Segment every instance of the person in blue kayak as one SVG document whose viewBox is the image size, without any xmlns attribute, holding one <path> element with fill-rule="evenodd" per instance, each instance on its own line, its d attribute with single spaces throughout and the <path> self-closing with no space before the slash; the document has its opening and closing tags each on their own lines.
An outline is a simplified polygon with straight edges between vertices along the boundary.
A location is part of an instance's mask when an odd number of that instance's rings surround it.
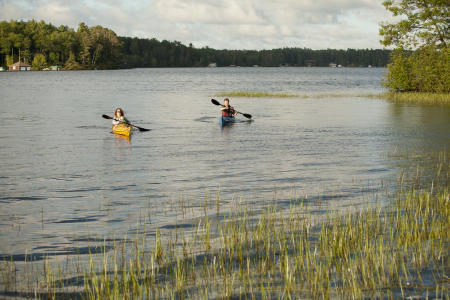
<svg viewBox="0 0 450 300">
<path fill-rule="evenodd" d="M 221 108 L 223 118 L 224 117 L 232 117 L 236 115 L 237 115 L 237 111 L 235 111 L 233 107 L 229 105 L 229 100 L 230 99 L 226 98 L 224 100 L 224 107 Z"/>
<path fill-rule="evenodd" d="M 113 125 L 117 125 L 123 123 L 128 124 L 132 124 L 125 118 L 124 113 L 124 112 L 121 108 L 117 108 L 114 113 L 114 119 L 112 121 Z"/>
</svg>

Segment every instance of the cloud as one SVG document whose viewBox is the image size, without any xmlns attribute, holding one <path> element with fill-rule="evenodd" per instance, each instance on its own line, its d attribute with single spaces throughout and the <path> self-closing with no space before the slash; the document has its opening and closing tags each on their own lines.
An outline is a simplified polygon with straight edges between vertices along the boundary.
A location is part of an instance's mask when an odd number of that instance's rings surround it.
<svg viewBox="0 0 450 300">
<path fill-rule="evenodd" d="M 41 20 L 45 20 L 50 18 L 53 23 L 60 25 L 64 25 L 67 23 L 73 24 L 77 22 L 76 15 L 68 5 L 67 0 L 65 4 L 63 1 L 55 1 L 53 2 L 49 2 L 37 7 L 33 13 L 36 19 Z"/>
<path fill-rule="evenodd" d="M 380 0 L 230 0 L 225 1 L 211 0 L 138 0 L 134 1 L 116 0 L 0 0 L 0 20 L 19 19 L 42 19 L 57 25 L 63 24 L 76 28 L 81 21 L 89 25 L 100 25 L 110 28 L 120 35 L 176 40 L 199 47 L 207 46 L 220 49 L 262 49 L 284 47 L 304 47 L 316 49 L 333 48 L 380 48 L 378 32 L 379 23 L 390 18 Z"/>
</svg>

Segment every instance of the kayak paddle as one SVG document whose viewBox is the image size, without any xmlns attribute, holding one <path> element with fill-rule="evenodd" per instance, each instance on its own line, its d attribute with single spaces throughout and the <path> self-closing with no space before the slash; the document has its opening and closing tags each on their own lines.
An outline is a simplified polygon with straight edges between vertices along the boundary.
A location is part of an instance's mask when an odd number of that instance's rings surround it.
<svg viewBox="0 0 450 300">
<path fill-rule="evenodd" d="M 211 99 L 211 102 L 215 105 L 221 106 L 224 107 L 226 106 L 220 103 L 216 100 L 215 99 Z M 253 118 L 252 117 L 250 114 L 242 113 L 238 111 L 235 111 L 240 114 L 241 114 L 245 117 L 249 119 Z"/>
<path fill-rule="evenodd" d="M 143 128 L 130 123 L 127 125 L 130 125 L 139 129 L 139 131 L 150 131 L 150 129 Z M 106 119 L 110 119 L 115 120 L 121 122 L 125 124 L 128 124 L 126 123 L 121 121 L 107 115 L 103 114 L 102 117 Z"/>
</svg>

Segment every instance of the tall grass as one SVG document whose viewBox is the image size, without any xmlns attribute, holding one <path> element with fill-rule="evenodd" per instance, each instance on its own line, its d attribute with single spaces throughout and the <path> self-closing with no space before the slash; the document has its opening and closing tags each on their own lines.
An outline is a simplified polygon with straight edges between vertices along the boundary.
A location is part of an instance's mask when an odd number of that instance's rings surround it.
<svg viewBox="0 0 450 300">
<path fill-rule="evenodd" d="M 5 291 L 20 294 L 20 286 L 25 290 L 22 295 L 41 298 L 81 297 L 85 299 L 231 299 L 364 298 L 392 298 L 422 296 L 448 299 L 450 266 L 448 243 L 450 239 L 450 204 L 448 161 L 445 166 L 439 165 L 432 180 L 425 185 L 423 179 L 412 178 L 410 184 L 400 186 L 391 207 L 381 208 L 376 206 L 342 212 L 328 212 L 320 222 L 313 219 L 307 205 L 300 199 L 293 199 L 289 207 L 276 205 L 273 201 L 256 216 L 247 204 L 236 204 L 234 209 L 226 213 L 220 213 L 220 198 L 218 194 L 215 203 L 217 211 L 215 215 L 207 214 L 208 199 L 205 199 L 204 215 L 191 230 L 162 230 L 150 231 L 143 225 L 138 228 L 135 238 L 130 242 L 114 243 L 110 252 L 106 246 L 100 255 L 90 254 L 87 261 L 50 266 L 49 260 L 44 260 L 40 269 L 27 271 L 19 279 L 15 273 L 16 261 L 2 261 L 2 286 Z M 27 275 L 32 278 L 28 285 L 16 284 L 17 280 L 24 280 Z M 82 274 L 81 284 L 73 274 L 77 271 Z"/>
</svg>

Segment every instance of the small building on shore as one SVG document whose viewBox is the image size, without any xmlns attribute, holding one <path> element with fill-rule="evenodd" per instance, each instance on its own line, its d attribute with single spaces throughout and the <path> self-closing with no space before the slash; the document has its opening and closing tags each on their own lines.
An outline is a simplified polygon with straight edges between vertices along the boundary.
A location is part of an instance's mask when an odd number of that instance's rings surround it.
<svg viewBox="0 0 450 300">
<path fill-rule="evenodd" d="M 62 66 L 58 65 L 54 65 L 50 67 L 50 70 L 55 71 L 60 71 L 62 68 Z"/>
<path fill-rule="evenodd" d="M 9 71 L 30 71 L 31 69 L 31 65 L 19 61 L 9 66 Z"/>
</svg>

